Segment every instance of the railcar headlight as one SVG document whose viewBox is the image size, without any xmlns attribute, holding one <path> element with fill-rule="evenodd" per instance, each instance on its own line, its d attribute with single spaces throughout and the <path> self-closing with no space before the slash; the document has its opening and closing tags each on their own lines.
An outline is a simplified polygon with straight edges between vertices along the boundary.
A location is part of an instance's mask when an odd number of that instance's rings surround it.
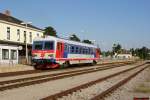
<svg viewBox="0 0 150 100">
<path fill-rule="evenodd" d="M 37 57 L 37 55 L 35 54 L 31 55 L 34 57 Z"/>
<path fill-rule="evenodd" d="M 49 54 L 48 57 L 53 57 L 53 54 Z"/>
</svg>

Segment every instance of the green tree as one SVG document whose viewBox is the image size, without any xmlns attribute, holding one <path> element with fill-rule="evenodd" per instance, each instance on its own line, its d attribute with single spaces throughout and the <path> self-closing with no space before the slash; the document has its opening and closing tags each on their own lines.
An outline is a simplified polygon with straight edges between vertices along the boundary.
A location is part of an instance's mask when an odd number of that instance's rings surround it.
<svg viewBox="0 0 150 100">
<path fill-rule="evenodd" d="M 49 26 L 45 28 L 44 31 L 44 36 L 48 35 L 46 36 L 50 35 L 48 36 L 53 36 L 57 37 L 57 33 L 55 29 L 53 27 Z"/>
<path fill-rule="evenodd" d="M 81 42 L 89 44 L 94 44 L 89 40 L 84 40 Z"/>
<path fill-rule="evenodd" d="M 112 56 L 112 52 L 110 51 L 103 51 L 102 53 L 105 57 Z"/>
<path fill-rule="evenodd" d="M 80 42 L 82 40 L 78 39 L 80 38 L 78 37 L 74 34 L 70 36 L 69 39 L 71 40 Z"/>
<path fill-rule="evenodd" d="M 122 46 L 118 43 L 119 44 L 113 44 L 112 50 L 113 48 L 112 52 L 113 50 L 113 54 L 117 53 L 117 54 L 121 53 Z"/>
<path fill-rule="evenodd" d="M 135 49 L 135 54 L 142 59 L 147 60 L 145 59 L 150 59 L 150 55 L 149 54 L 150 50 L 146 47 L 141 47 L 143 48 L 139 48 Z"/>
<path fill-rule="evenodd" d="M 135 55 L 135 51 L 134 48 L 131 48 L 130 51 L 132 54 L 133 57 Z"/>
</svg>

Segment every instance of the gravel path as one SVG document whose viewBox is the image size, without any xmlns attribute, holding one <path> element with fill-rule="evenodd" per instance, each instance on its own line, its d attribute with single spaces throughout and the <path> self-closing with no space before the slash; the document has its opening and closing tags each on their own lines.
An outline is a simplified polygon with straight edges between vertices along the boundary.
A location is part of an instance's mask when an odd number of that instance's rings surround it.
<svg viewBox="0 0 150 100">
<path fill-rule="evenodd" d="M 11 90 L 8 90 L 0 92 L 0 97 L 1 97 L 0 99 L 5 100 L 37 100 L 41 98 L 46 97 L 50 95 L 54 94 L 67 89 L 77 86 L 81 84 L 83 84 L 93 80 L 96 80 L 98 78 L 104 77 L 111 74 L 124 70 L 130 68 L 135 67 L 132 65 L 126 65 L 128 66 L 114 68 L 110 70 L 106 70 L 93 73 L 86 74 L 78 76 L 68 77 L 70 78 L 61 79 L 40 84 L 33 85 L 31 86 L 27 86 Z"/>
</svg>

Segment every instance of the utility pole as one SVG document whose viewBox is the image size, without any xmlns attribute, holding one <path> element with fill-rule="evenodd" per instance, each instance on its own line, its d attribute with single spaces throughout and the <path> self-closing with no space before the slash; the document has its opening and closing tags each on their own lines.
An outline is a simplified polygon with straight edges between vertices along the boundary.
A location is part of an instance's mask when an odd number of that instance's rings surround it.
<svg viewBox="0 0 150 100">
<path fill-rule="evenodd" d="M 26 51 L 26 61 L 28 65 L 28 51 L 27 38 L 27 25 L 33 23 L 31 22 L 23 22 L 20 24 L 25 25 L 26 34 L 25 32 L 26 39 L 25 41 Z"/>
</svg>

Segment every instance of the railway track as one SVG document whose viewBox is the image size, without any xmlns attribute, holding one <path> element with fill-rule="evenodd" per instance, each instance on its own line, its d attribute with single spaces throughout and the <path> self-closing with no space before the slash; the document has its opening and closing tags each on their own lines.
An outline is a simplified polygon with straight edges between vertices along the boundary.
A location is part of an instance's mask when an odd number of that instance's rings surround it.
<svg viewBox="0 0 150 100">
<path fill-rule="evenodd" d="M 121 86 L 122 86 L 133 78 L 138 74 L 148 67 L 150 66 L 150 65 L 147 65 L 147 66 L 134 73 L 128 77 L 122 80 L 109 88 L 96 96 L 91 99 L 92 100 L 103 100 L 105 96 L 106 96 L 117 89 Z"/>
<path fill-rule="evenodd" d="M 79 67 L 66 67 L 68 68 L 58 69 L 44 70 L 30 70 L 24 71 L 12 72 L 0 73 L 0 78 L 3 77 L 16 76 L 23 75 L 32 74 L 41 73 L 54 71 L 63 70 L 71 69 L 75 69 L 79 68 Z M 94 66 L 96 66 L 109 65 L 121 63 L 126 64 L 131 64 L 136 62 L 133 61 L 129 61 L 125 62 L 117 62 L 102 64 L 98 64 Z M 85 67 L 87 66 L 79 66 L 81 67 L 80 68 Z M 87 67 L 92 67 L 90 66 L 89 66 Z"/>
<path fill-rule="evenodd" d="M 15 88 L 27 86 L 35 84 L 37 84 L 50 81 L 64 78 L 75 76 L 89 73 L 100 71 L 109 69 L 123 66 L 128 64 L 130 63 L 123 63 L 119 64 L 115 65 L 117 64 L 110 65 L 106 65 L 108 66 L 102 67 L 92 68 L 79 70 L 66 72 L 58 73 L 53 74 L 43 75 L 32 77 L 24 78 L 9 80 L 5 81 L 1 81 L 0 84 L 0 91 L 2 91 Z"/>
<path fill-rule="evenodd" d="M 110 79 L 119 75 L 124 74 L 122 73 L 126 73 L 128 72 L 136 69 L 139 68 L 141 69 L 133 73 L 133 74 L 117 83 L 111 87 L 104 91 L 98 95 L 94 96 L 96 97 L 91 98 L 91 100 L 103 100 L 103 96 L 104 97 L 111 92 L 115 90 L 119 87 L 127 82 L 134 77 L 139 73 L 148 67 L 150 66 L 148 65 L 147 64 L 146 66 L 145 63 L 140 65 L 137 65 L 137 66 L 121 71 L 117 73 L 112 74 L 102 78 L 100 78 L 96 80 L 83 84 L 80 85 L 67 90 L 65 90 L 55 94 L 49 96 L 41 99 L 42 100 L 57 100 L 59 98 L 63 98 L 61 97 L 66 96 L 75 92 L 80 91 L 82 90 L 80 89 L 84 89 L 89 88 L 89 87 L 101 82 L 106 81 L 104 80 Z M 140 67 L 142 67 L 145 66 L 146 67 L 142 68 Z"/>
</svg>

